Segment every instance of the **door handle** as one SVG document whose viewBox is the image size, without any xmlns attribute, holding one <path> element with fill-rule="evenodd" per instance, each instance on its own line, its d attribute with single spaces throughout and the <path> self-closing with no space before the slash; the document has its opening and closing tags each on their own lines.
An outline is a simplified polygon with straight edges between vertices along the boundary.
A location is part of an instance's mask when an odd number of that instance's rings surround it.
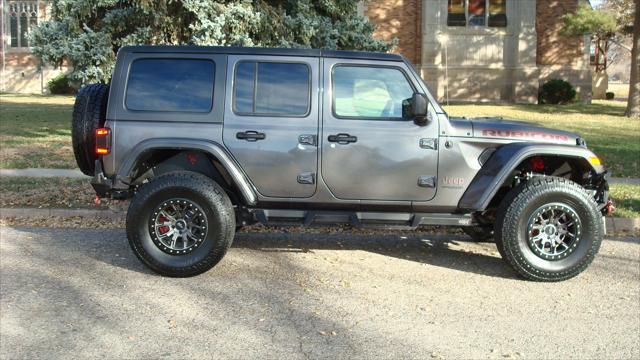
<svg viewBox="0 0 640 360">
<path fill-rule="evenodd" d="M 236 134 L 236 138 L 242 140 L 244 140 L 252 142 L 260 140 L 264 140 L 267 136 L 263 133 L 255 131 L 246 131 L 244 132 L 237 132 Z"/>
<path fill-rule="evenodd" d="M 329 135 L 328 137 L 328 141 L 331 142 L 336 142 L 339 144 L 344 144 L 353 143 L 357 142 L 357 138 L 356 136 L 352 136 L 348 134 L 344 133 L 340 133 L 340 134 L 333 135 Z"/>
</svg>

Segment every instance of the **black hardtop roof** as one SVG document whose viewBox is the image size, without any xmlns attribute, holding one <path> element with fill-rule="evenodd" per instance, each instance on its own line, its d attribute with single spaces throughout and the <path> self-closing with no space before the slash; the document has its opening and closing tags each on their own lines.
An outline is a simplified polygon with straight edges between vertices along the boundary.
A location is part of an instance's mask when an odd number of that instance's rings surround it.
<svg viewBox="0 0 640 360">
<path fill-rule="evenodd" d="M 315 57 L 336 58 L 362 59 L 396 61 L 405 61 L 401 55 L 395 54 L 375 52 L 336 50 L 316 49 L 280 48 L 246 47 L 203 46 L 174 46 L 162 45 L 158 46 L 146 45 L 141 46 L 125 46 L 119 50 L 123 52 L 152 53 L 216 53 L 234 55 L 262 55 L 285 56 Z"/>
</svg>

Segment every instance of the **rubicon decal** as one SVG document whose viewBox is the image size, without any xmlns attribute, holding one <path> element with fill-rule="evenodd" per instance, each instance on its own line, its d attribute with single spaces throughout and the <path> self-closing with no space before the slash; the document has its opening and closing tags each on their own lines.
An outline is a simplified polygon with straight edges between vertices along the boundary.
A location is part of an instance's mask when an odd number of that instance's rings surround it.
<svg viewBox="0 0 640 360">
<path fill-rule="evenodd" d="M 565 141 L 569 141 L 569 137 L 565 135 L 561 135 L 557 134 L 534 131 L 503 130 L 493 129 L 482 129 L 482 135 L 488 137 L 511 138 L 529 138 L 547 140 Z"/>
</svg>

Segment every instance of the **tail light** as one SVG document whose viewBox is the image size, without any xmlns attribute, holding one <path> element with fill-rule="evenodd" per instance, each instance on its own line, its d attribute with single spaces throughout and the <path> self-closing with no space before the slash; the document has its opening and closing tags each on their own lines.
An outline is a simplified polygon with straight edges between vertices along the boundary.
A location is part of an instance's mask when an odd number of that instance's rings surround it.
<svg viewBox="0 0 640 360">
<path fill-rule="evenodd" d="M 111 130 L 108 128 L 98 128 L 95 132 L 95 151 L 96 155 L 105 155 L 110 153 L 111 134 Z"/>
</svg>

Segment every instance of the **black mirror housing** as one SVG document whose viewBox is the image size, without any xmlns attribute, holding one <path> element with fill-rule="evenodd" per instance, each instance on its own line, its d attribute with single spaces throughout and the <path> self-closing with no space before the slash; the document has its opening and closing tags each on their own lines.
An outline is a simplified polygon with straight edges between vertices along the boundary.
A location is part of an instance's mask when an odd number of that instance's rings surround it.
<svg viewBox="0 0 640 360">
<path fill-rule="evenodd" d="M 412 97 L 408 99 L 403 102 L 403 118 L 408 119 L 413 119 L 417 125 L 423 126 L 428 123 L 428 110 L 429 104 L 428 100 L 424 94 L 418 93 L 414 93 Z"/>
</svg>

